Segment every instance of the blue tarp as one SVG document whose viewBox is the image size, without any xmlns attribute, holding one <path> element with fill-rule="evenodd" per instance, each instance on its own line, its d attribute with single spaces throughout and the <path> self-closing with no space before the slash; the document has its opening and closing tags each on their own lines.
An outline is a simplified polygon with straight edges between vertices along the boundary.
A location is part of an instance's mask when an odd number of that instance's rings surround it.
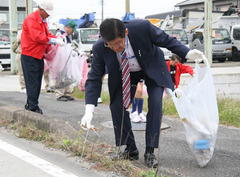
<svg viewBox="0 0 240 177">
<path fill-rule="evenodd" d="M 123 18 L 122 20 L 123 22 L 126 21 L 135 19 L 135 13 L 131 13 L 127 12 Z"/>
<path fill-rule="evenodd" d="M 69 22 L 67 21 L 74 20 L 77 24 L 78 25 L 77 28 L 86 28 L 90 26 L 94 23 L 95 17 L 95 13 L 89 13 L 84 15 L 79 19 L 59 19 L 59 24 L 63 24 L 64 26 Z"/>
</svg>

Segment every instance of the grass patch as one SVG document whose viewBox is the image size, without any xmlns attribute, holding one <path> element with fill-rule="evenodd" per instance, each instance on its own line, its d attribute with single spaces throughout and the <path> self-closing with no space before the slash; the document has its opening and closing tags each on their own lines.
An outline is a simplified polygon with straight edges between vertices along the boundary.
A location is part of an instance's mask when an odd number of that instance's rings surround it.
<svg viewBox="0 0 240 177">
<path fill-rule="evenodd" d="M 231 99 L 227 98 L 227 99 L 222 98 L 218 98 L 218 105 L 219 115 L 220 123 L 223 124 L 238 127 L 239 129 L 240 125 L 240 100 Z"/>
<path fill-rule="evenodd" d="M 218 98 L 217 101 L 218 105 L 219 117 L 220 124 L 237 127 L 238 128 L 240 128 L 240 111 L 239 107 L 240 103 L 240 100 L 227 98 Z M 171 98 L 163 98 L 163 108 L 162 106 L 164 116 L 179 117 L 177 111 L 173 102 Z M 80 91 L 77 89 L 76 89 L 74 94 L 71 96 L 73 96 L 80 99 L 84 99 L 85 97 L 85 93 Z M 102 92 L 102 96 L 103 104 L 109 104 L 109 94 L 106 92 Z M 144 97 L 144 102 L 143 109 L 146 113 L 148 110 L 148 106 L 147 97 Z M 78 98 L 78 95 L 82 95 L 80 96 Z"/>
<path fill-rule="evenodd" d="M 42 142 L 48 147 L 59 149 L 63 151 L 67 152 L 72 156 L 78 156 L 85 159 L 85 160 L 94 164 L 90 167 L 98 170 L 119 173 L 125 176 L 132 177 L 152 177 L 156 173 L 153 169 L 149 169 L 144 166 L 141 168 L 136 166 L 140 164 L 135 165 L 130 161 L 126 160 L 122 160 L 112 161 L 109 154 L 115 152 L 115 147 L 109 145 L 101 142 L 93 136 L 89 135 L 88 141 L 85 141 L 86 131 L 82 130 L 78 131 L 78 138 L 75 140 L 71 140 L 65 137 L 55 134 L 44 131 L 39 129 L 35 127 L 33 123 L 29 122 L 26 125 L 21 122 L 12 123 L 9 121 L 2 120 L 0 117 L 0 127 L 4 127 L 12 130 L 12 131 L 17 137 L 22 138 L 29 140 Z M 133 163 L 137 163 L 136 161 Z M 155 176 L 159 177 L 158 175 Z"/>
</svg>

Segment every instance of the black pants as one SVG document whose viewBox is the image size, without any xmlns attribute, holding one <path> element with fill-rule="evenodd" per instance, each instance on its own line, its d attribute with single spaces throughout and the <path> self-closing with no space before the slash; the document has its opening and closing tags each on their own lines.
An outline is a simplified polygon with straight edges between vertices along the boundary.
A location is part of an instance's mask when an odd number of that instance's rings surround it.
<svg viewBox="0 0 240 177">
<path fill-rule="evenodd" d="M 162 115 L 162 97 L 164 88 L 156 85 L 156 83 L 144 75 L 142 71 L 139 72 L 133 72 L 130 74 L 131 78 L 131 99 L 133 99 L 135 94 L 136 88 L 137 83 L 142 79 L 144 79 L 147 87 L 148 95 L 148 108 L 145 139 L 147 147 L 151 147 L 158 148 L 160 130 Z M 130 144 L 135 142 L 134 133 L 133 135 L 131 123 L 129 116 L 129 112 L 123 107 L 122 94 L 122 89 L 123 88 L 119 87 L 114 96 L 110 105 L 112 116 L 115 135 L 116 145 L 118 146 L 123 145 Z"/>
<path fill-rule="evenodd" d="M 44 69 L 44 63 L 43 59 L 38 59 L 25 55 L 21 55 L 21 60 L 24 77 L 26 86 L 27 98 L 27 103 L 25 107 L 26 109 L 33 110 L 39 109 L 38 103 L 40 103 L 38 101 L 41 89 L 42 78 Z"/>
</svg>

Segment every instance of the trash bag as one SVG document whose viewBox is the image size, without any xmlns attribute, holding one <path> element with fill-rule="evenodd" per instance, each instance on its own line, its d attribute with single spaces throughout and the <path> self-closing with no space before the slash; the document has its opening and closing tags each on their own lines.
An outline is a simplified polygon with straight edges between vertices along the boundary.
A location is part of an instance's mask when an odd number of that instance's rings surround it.
<svg viewBox="0 0 240 177">
<path fill-rule="evenodd" d="M 208 61 L 205 61 L 206 66 L 201 68 L 197 62 L 195 65 L 195 75 L 189 84 L 185 92 L 179 89 L 177 89 L 173 92 L 172 97 L 175 105 L 186 131 L 186 140 L 191 151 L 194 155 L 200 167 L 205 167 L 212 157 L 214 151 L 218 128 L 219 122 L 219 116 L 216 96 L 213 79 Z"/>
<path fill-rule="evenodd" d="M 86 54 L 83 54 L 81 57 L 81 63 L 80 63 L 82 66 L 82 78 L 78 86 L 78 89 L 81 91 L 85 91 L 85 84 L 87 79 L 88 69 L 87 58 Z"/>
<path fill-rule="evenodd" d="M 80 68 L 79 64 L 80 56 L 76 53 L 78 52 L 73 51 L 73 46 L 72 48 L 71 44 L 66 44 L 66 45 L 58 47 L 55 57 L 51 64 L 47 63 L 51 66 L 49 66 L 51 83 L 51 88 L 55 89 L 59 89 L 64 88 L 75 83 L 79 83 L 82 78 L 81 68 Z"/>
<path fill-rule="evenodd" d="M 48 52 L 44 54 L 44 59 L 49 60 L 47 61 L 52 61 L 54 59 L 59 45 L 52 45 L 49 47 L 49 51 Z"/>
</svg>

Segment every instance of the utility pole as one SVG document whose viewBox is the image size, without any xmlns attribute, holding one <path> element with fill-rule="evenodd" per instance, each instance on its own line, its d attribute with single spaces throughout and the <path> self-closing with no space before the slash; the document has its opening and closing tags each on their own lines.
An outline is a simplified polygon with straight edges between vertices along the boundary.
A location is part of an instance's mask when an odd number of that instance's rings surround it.
<svg viewBox="0 0 240 177">
<path fill-rule="evenodd" d="M 104 0 L 101 0 L 102 8 L 102 15 L 101 13 L 102 17 L 102 23 L 104 19 L 104 18 L 103 14 L 104 10 L 103 6 L 104 8 Z"/>
<path fill-rule="evenodd" d="M 10 49 L 11 55 L 10 53 L 11 59 L 11 73 L 13 74 L 17 74 L 17 68 L 16 59 L 16 55 L 12 50 L 12 43 L 16 40 L 18 27 L 17 9 L 17 7 L 16 0 L 9 0 L 9 11 L 10 27 L 9 25 L 10 29 L 10 47 L 11 45 Z"/>
<path fill-rule="evenodd" d="M 33 12 L 33 0 L 26 0 L 26 16 Z"/>
<path fill-rule="evenodd" d="M 125 12 L 127 12 L 125 13 L 130 12 L 130 0 L 125 0 Z"/>
<path fill-rule="evenodd" d="M 205 10 L 204 11 L 205 16 L 204 21 L 205 19 L 204 32 L 205 36 L 204 37 L 204 53 L 208 60 L 211 67 L 212 63 L 212 0 L 205 0 L 204 7 Z"/>
</svg>

